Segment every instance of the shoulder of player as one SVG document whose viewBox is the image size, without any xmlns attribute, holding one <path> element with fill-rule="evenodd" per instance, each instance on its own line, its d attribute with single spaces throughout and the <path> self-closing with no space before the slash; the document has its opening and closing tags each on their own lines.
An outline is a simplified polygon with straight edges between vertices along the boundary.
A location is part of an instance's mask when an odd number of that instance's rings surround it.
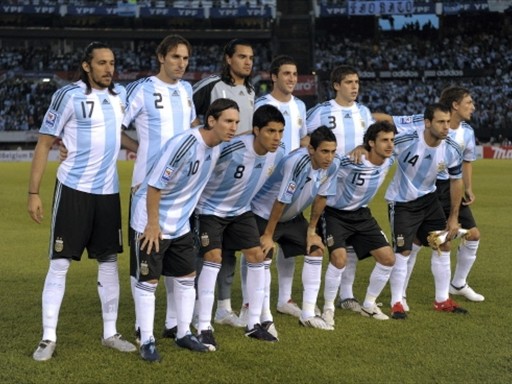
<svg viewBox="0 0 512 384">
<path fill-rule="evenodd" d="M 214 87 L 217 83 L 221 82 L 221 78 L 218 74 L 214 74 L 200 80 L 193 85 L 193 92 L 195 93 L 201 90 L 210 88 L 210 89 Z"/>
</svg>

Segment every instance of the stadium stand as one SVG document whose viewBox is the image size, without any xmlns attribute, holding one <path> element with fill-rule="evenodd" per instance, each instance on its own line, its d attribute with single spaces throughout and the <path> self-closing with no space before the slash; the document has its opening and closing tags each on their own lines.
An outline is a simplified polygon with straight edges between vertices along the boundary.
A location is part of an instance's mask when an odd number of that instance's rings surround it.
<svg viewBox="0 0 512 384">
<path fill-rule="evenodd" d="M 512 65 L 511 38 L 512 20 L 509 12 L 487 12 L 439 15 L 439 29 L 429 25 L 407 24 L 400 30 L 383 31 L 378 28 L 375 17 L 344 17 L 316 19 L 312 38 L 312 68 L 308 74 L 315 73 L 317 81 L 317 93 L 307 101 L 311 104 L 332 97 L 328 77 L 332 66 L 343 63 L 355 66 L 361 73 L 361 101 L 373 110 L 396 114 L 420 113 L 426 103 L 435 101 L 441 89 L 451 83 L 461 84 L 472 89 L 477 108 L 472 120 L 477 136 L 482 141 L 512 139 Z M 39 39 L 35 45 L 23 37 L 16 37 L 12 30 L 21 31 L 24 22 L 23 15 L 0 15 L 3 26 L 0 30 L 0 131 L 37 129 L 52 92 L 63 81 L 71 81 L 82 48 L 90 39 L 90 32 L 98 28 L 93 38 L 101 38 L 104 22 L 94 16 L 82 17 L 87 25 L 83 28 L 73 28 L 73 36 L 66 38 L 58 33 L 61 28 L 50 23 L 47 29 L 57 31 L 54 35 Z M 255 47 L 255 79 L 263 79 L 272 56 L 282 51 L 273 32 L 278 21 L 274 18 L 268 23 L 256 24 L 258 33 L 254 33 L 251 23 L 242 26 L 233 24 L 232 17 L 227 16 L 218 23 L 225 25 L 224 34 L 210 33 L 208 28 L 218 25 L 211 21 L 198 21 L 196 27 L 190 25 L 170 31 L 183 34 L 192 42 L 194 50 L 188 70 L 188 80 L 193 82 L 206 75 L 220 70 L 220 54 L 223 44 L 230 38 L 248 32 L 252 35 Z M 155 72 L 154 49 L 161 36 L 170 32 L 165 24 L 156 32 L 152 28 L 156 22 L 146 23 L 152 17 L 141 17 L 139 29 L 132 29 L 134 37 L 127 42 L 125 27 L 112 27 L 122 32 L 122 36 L 108 35 L 105 39 L 116 51 L 118 80 L 125 83 Z M 254 1 L 138 1 L 136 6 L 163 8 L 268 7 L 280 8 L 280 2 L 266 0 Z M 116 6 L 118 1 L 103 1 L 22 0 L 2 2 L 2 4 L 29 6 Z M 300 3 L 329 7 L 347 7 L 348 1 L 320 0 Z M 450 1 L 451 5 L 471 5 L 487 3 L 483 1 Z M 264 93 L 268 85 L 263 81 L 256 89 Z M 58 25 L 68 23 L 60 19 Z M 422 4 L 434 3 L 423 0 Z"/>
</svg>

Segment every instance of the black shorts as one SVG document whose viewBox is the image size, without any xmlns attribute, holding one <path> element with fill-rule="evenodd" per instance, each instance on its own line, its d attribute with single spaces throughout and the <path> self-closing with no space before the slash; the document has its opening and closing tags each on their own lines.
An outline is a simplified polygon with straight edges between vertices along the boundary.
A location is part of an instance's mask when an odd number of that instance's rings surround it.
<svg viewBox="0 0 512 384">
<path fill-rule="evenodd" d="M 306 255 L 307 241 L 307 229 L 309 224 L 302 214 L 301 214 L 290 220 L 285 222 L 278 222 L 273 235 L 273 240 L 279 244 L 283 251 L 284 257 L 287 258 L 293 257 L 301 255 Z M 260 234 L 264 233 L 268 220 L 255 215 Z M 273 255 L 273 249 L 265 257 L 271 259 Z M 314 250 L 318 248 L 316 246 L 311 248 Z"/>
<path fill-rule="evenodd" d="M 141 242 L 138 240 L 141 234 L 134 231 L 133 245 L 130 249 L 130 274 L 139 280 L 137 281 L 147 281 L 157 279 L 162 275 L 177 277 L 185 276 L 195 272 L 196 260 L 195 251 L 191 232 L 175 239 L 164 239 L 159 241 L 159 252 L 152 251 L 148 256 L 145 250 L 140 249 Z"/>
<path fill-rule="evenodd" d="M 428 246 L 427 238 L 430 231 L 443 230 L 446 228 L 446 218 L 436 193 L 434 192 L 410 202 L 404 203 L 397 202 L 388 204 L 388 211 L 390 222 L 394 251 L 400 253 L 407 250 L 411 250 L 414 238 L 418 238 L 423 246 Z"/>
<path fill-rule="evenodd" d="M 69 258 L 79 261 L 85 249 L 87 249 L 89 258 L 101 260 L 123 251 L 120 199 L 119 194 L 98 195 L 79 191 L 68 187 L 57 181 L 55 186 L 50 240 L 50 259 Z"/>
<path fill-rule="evenodd" d="M 380 226 L 372 215 L 370 209 L 366 207 L 353 211 L 344 211 L 329 207 L 326 207 L 324 212 L 325 226 L 325 240 L 330 253 L 339 248 L 347 248 L 350 244 L 354 249 L 359 260 L 370 257 L 372 251 L 389 245 L 386 237 Z"/>
<path fill-rule="evenodd" d="M 450 188 L 450 180 L 438 180 L 436 183 L 436 193 L 438 198 L 440 202 L 446 217 L 449 217 L 451 207 Z M 460 204 L 458 220 L 462 228 L 467 229 L 473 228 L 477 226 L 471 210 L 469 206 L 464 205 Z"/>
<path fill-rule="evenodd" d="M 238 216 L 222 218 L 214 215 L 199 215 L 199 232 L 200 250 L 203 255 L 207 252 L 216 249 L 230 250 L 235 251 L 248 249 L 256 247 L 260 245 L 260 237 L 254 214 L 249 211 Z"/>
</svg>

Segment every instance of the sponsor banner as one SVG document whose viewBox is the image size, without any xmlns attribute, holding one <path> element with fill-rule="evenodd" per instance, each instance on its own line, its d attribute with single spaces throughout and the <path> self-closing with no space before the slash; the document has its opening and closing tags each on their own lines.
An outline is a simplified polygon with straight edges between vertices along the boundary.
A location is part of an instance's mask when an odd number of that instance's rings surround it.
<svg viewBox="0 0 512 384">
<path fill-rule="evenodd" d="M 293 93 L 294 95 L 299 97 L 302 96 L 317 95 L 317 84 L 316 79 L 314 75 L 299 75 L 297 83 Z"/>
<path fill-rule="evenodd" d="M 75 16 L 88 15 L 104 16 L 113 15 L 117 15 L 118 11 L 117 6 L 80 6 L 68 5 L 67 10 L 67 14 Z"/>
<path fill-rule="evenodd" d="M 505 159 L 512 160 L 512 146 L 483 146 L 483 158 L 490 159 Z"/>
<path fill-rule="evenodd" d="M 443 2 L 442 13 L 448 15 L 456 15 L 462 12 L 483 12 L 481 11 L 489 12 L 489 5 L 487 1 L 479 1 L 475 0 L 470 2 L 466 1 L 456 2 Z"/>
<path fill-rule="evenodd" d="M 197 18 L 205 18 L 205 10 L 202 8 L 180 8 L 172 7 L 168 8 L 150 7 L 140 7 L 139 13 L 141 17 L 145 17 L 149 16 L 156 17 L 174 17 Z"/>
<path fill-rule="evenodd" d="M 355 16 L 389 15 L 405 15 L 414 13 L 414 0 L 404 1 L 388 0 L 386 1 L 348 1 L 348 15 Z"/>
<path fill-rule="evenodd" d="M 254 8 L 242 6 L 237 8 L 223 7 L 217 8 L 213 6 L 210 10 L 210 18 L 224 18 L 247 17 L 258 17 L 271 18 L 271 7 L 260 7 Z"/>
<path fill-rule="evenodd" d="M 31 162 L 33 158 L 34 152 L 33 150 L 6 150 L 4 151 L 0 151 L 0 162 Z M 49 150 L 48 161 L 58 161 L 59 157 L 59 150 Z"/>
<path fill-rule="evenodd" d="M 2 5 L 0 8 L 2 14 L 15 14 L 20 13 L 41 14 L 55 14 L 59 12 L 59 6 L 49 6 L 21 5 Z"/>
</svg>

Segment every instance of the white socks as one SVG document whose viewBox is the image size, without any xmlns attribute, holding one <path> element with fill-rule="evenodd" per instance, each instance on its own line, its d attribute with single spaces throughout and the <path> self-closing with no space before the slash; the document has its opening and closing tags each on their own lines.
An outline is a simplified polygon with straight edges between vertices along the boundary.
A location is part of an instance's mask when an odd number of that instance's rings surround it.
<svg viewBox="0 0 512 384">
<path fill-rule="evenodd" d="M 421 246 L 413 243 L 411 252 L 408 257 L 407 266 L 406 276 L 405 278 L 402 296 L 405 297 L 407 296 L 406 292 L 407 290 L 411 275 L 415 265 L 417 257 L 418 254 L 421 249 Z"/>
<path fill-rule="evenodd" d="M 192 321 L 196 293 L 194 285 L 195 276 L 190 277 L 174 277 L 174 290 L 176 306 L 177 320 L 177 337 L 178 339 L 183 337 L 190 332 L 190 325 Z M 204 272 L 204 268 L 201 274 L 202 276 Z"/>
<path fill-rule="evenodd" d="M 334 303 L 343 273 L 344 273 L 345 267 L 341 269 L 336 268 L 333 264 L 329 263 L 325 274 L 324 291 L 324 311 L 327 309 L 335 309 Z"/>
<path fill-rule="evenodd" d="M 215 294 L 215 284 L 222 264 L 208 261 L 204 261 L 201 274 L 199 276 L 197 284 L 199 309 L 198 307 L 198 317 L 199 321 L 198 326 L 198 331 L 207 330 L 211 327 L 211 319 Z"/>
<path fill-rule="evenodd" d="M 264 297 L 265 272 L 263 263 L 251 263 L 247 262 L 247 281 L 246 281 L 249 309 L 249 315 L 247 325 L 249 330 L 253 329 L 255 324 L 260 324 L 260 315 L 261 315 Z"/>
<path fill-rule="evenodd" d="M 302 314 L 302 318 L 305 319 L 315 316 L 315 307 L 321 282 L 322 257 L 305 256 L 302 274 L 303 291 Z"/>
<path fill-rule="evenodd" d="M 439 252 L 437 250 L 433 250 L 431 260 L 431 267 L 432 273 L 434 277 L 435 287 L 435 301 L 439 303 L 446 301 L 449 297 L 449 287 L 451 274 L 450 263 L 450 253 L 449 251 L 437 253 Z"/>
<path fill-rule="evenodd" d="M 476 259 L 476 256 L 479 245 L 479 240 L 473 241 L 463 240 L 458 248 L 456 266 L 452 282 L 452 286 L 459 288 L 465 286 L 467 283 L 467 278 L 474 263 Z"/>
<path fill-rule="evenodd" d="M 279 246 L 276 257 L 277 261 L 278 281 L 279 288 L 278 295 L 278 306 L 285 304 L 291 299 L 292 290 L 296 259 L 295 257 L 285 258 L 282 250 Z"/>
<path fill-rule="evenodd" d="M 391 306 L 398 302 L 402 302 L 404 286 L 407 270 L 407 263 L 408 257 L 403 255 L 399 253 L 395 253 L 395 263 L 391 272 L 389 281 L 391 290 Z"/>
<path fill-rule="evenodd" d="M 341 300 L 347 299 L 355 297 L 353 293 L 353 284 L 354 284 L 357 265 L 358 259 L 356 254 L 353 248 L 349 247 L 347 250 L 347 258 L 346 262 L 345 269 L 341 278 L 339 295 Z"/>
<path fill-rule="evenodd" d="M 67 272 L 71 263 L 71 259 L 55 259 L 50 261 L 49 268 L 45 281 L 42 296 L 42 304 L 43 340 L 57 341 L 56 331 L 60 309 L 65 290 Z"/>
<path fill-rule="evenodd" d="M 113 261 L 109 262 L 98 262 L 98 282 L 97 284 L 99 297 L 101 302 L 103 322 L 103 336 L 105 340 L 117 333 L 116 326 L 118 311 L 120 291 L 119 282 L 117 261 Z"/>
<path fill-rule="evenodd" d="M 270 300 L 271 278 L 271 269 L 270 271 L 271 264 L 271 260 L 266 260 L 263 262 L 264 266 L 264 297 L 261 315 L 260 319 L 261 323 L 268 321 L 273 321 L 273 317 L 270 308 Z"/>
<path fill-rule="evenodd" d="M 155 307 L 155 293 L 158 284 L 154 284 L 147 282 L 137 282 L 135 286 L 135 298 L 136 316 L 141 334 L 141 344 L 145 344 L 147 342 L 154 339 L 153 331 L 154 327 Z"/>
<path fill-rule="evenodd" d="M 176 305 L 174 295 L 174 277 L 170 276 L 163 276 L 165 286 L 166 290 L 166 311 L 165 328 L 170 329 L 177 325 Z"/>
<path fill-rule="evenodd" d="M 362 306 L 367 307 L 367 308 L 371 306 L 375 303 L 376 299 L 381 293 L 385 286 L 389 280 L 393 267 L 391 266 L 385 266 L 377 262 L 370 276 L 366 296 Z"/>
</svg>

